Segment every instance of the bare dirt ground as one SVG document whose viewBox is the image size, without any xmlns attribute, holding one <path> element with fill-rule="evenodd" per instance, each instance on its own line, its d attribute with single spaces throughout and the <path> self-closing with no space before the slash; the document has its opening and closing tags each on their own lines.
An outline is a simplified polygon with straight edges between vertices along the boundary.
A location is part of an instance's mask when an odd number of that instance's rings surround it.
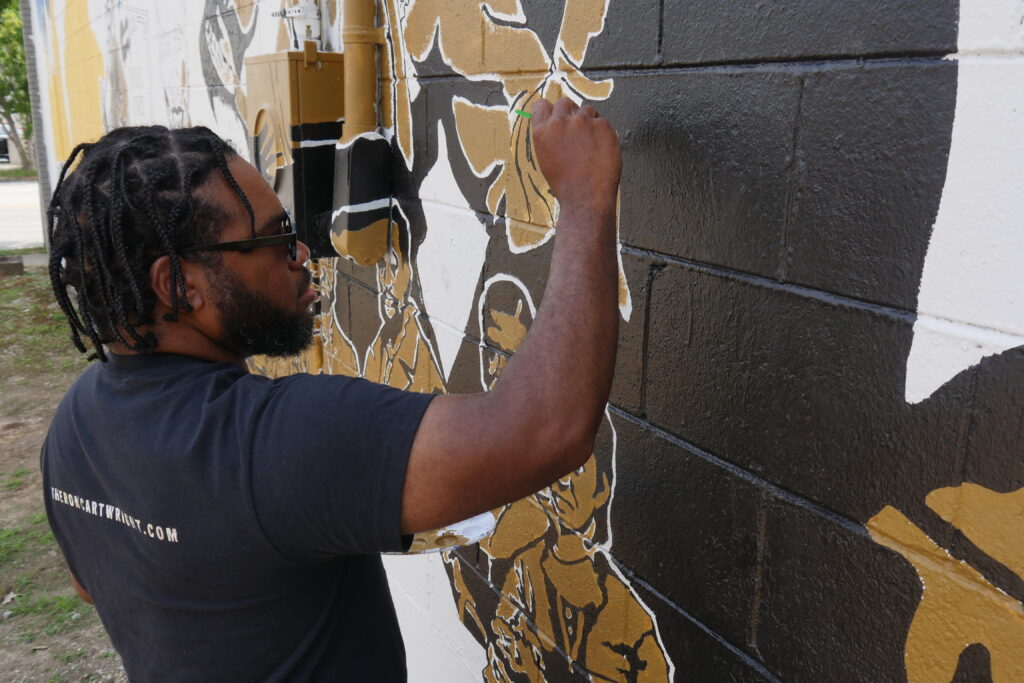
<svg viewBox="0 0 1024 683">
<path fill-rule="evenodd" d="M 51 294 L 45 268 L 29 268 L 24 275 L 0 277 L 0 485 L 0 681 L 121 681 L 128 680 L 93 607 L 79 599 L 69 584 L 66 568 L 45 518 L 39 462 L 40 448 L 56 404 L 87 363 L 70 343 L 67 328 Z"/>
</svg>

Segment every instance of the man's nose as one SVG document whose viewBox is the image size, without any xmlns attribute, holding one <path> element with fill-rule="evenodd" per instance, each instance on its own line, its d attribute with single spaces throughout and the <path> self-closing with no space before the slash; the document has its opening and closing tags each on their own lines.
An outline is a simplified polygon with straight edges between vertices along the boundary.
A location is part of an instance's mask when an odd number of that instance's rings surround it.
<svg viewBox="0 0 1024 683">
<path fill-rule="evenodd" d="M 310 254 L 310 249 L 305 243 L 300 240 L 297 240 L 296 257 L 294 263 L 301 267 L 309 260 Z"/>
</svg>

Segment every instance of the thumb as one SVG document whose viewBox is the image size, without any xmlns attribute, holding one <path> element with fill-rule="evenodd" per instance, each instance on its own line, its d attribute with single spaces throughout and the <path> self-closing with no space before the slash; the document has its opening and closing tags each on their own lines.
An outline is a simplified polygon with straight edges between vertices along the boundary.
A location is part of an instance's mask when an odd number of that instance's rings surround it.
<svg viewBox="0 0 1024 683">
<path fill-rule="evenodd" d="M 549 118 L 553 110 L 553 106 L 551 102 L 542 98 L 535 101 L 531 107 L 531 111 L 534 123 L 541 123 Z"/>
</svg>

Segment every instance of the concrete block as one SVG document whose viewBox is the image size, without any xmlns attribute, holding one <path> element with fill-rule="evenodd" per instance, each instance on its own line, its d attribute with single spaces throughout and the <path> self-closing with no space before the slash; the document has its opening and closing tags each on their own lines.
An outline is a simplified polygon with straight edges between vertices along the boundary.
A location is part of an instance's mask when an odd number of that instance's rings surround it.
<svg viewBox="0 0 1024 683">
<path fill-rule="evenodd" d="M 616 488 L 612 506 L 613 553 L 616 559 L 657 588 L 659 592 L 730 642 L 745 643 L 754 588 L 758 491 L 755 486 L 627 420 L 615 418 L 618 439 Z"/>
<path fill-rule="evenodd" d="M 911 321 L 787 291 L 770 282 L 744 281 L 670 265 L 655 281 L 652 294 L 646 393 L 648 418 L 662 428 L 768 480 L 859 521 L 865 521 L 887 502 L 920 500 L 932 489 L 959 479 L 961 457 L 956 445 L 962 438 L 967 383 L 950 385 L 946 393 L 919 407 L 907 405 L 902 394 L 906 354 L 911 341 Z"/>
<path fill-rule="evenodd" d="M 620 233 L 624 244 L 744 271 L 770 275 L 777 271 L 786 211 L 787 175 L 793 148 L 793 125 L 796 115 L 799 91 L 796 75 L 783 70 L 728 69 L 696 72 L 672 72 L 617 76 L 615 92 L 601 110 L 618 128 L 623 147 L 624 167 L 621 192 Z"/>
<path fill-rule="evenodd" d="M 745 658 L 695 623 L 692 618 L 680 612 L 641 585 L 634 584 L 633 589 L 638 599 L 652 609 L 657 617 L 661 640 L 674 668 L 674 681 L 709 681 L 735 683 L 758 683 L 771 679 L 764 675 L 764 670 L 757 668 L 756 660 Z M 738 643 L 729 643 L 735 647 Z"/>
<path fill-rule="evenodd" d="M 797 137 L 798 193 L 791 206 L 785 279 L 815 288 L 914 310 L 926 252 L 944 187 L 956 99 L 957 63 L 937 60 L 930 62 L 885 63 L 823 69 L 806 74 Z"/>
<path fill-rule="evenodd" d="M 649 288 L 659 262 L 644 255 L 625 253 L 621 256 L 623 269 L 630 295 L 631 309 L 629 321 L 619 319 L 619 337 L 614 378 L 609 402 L 634 414 L 642 413 L 642 389 L 644 365 L 643 351 L 646 338 L 646 320 L 648 304 Z"/>
<path fill-rule="evenodd" d="M 897 554 L 874 542 L 866 533 L 841 526 L 811 511 L 777 500 L 766 507 L 764 565 L 760 580 L 760 600 L 755 604 L 756 630 L 752 639 L 768 668 L 785 681 L 861 681 L 906 680 L 903 661 L 905 638 L 921 594 L 921 584 L 913 568 Z"/>
<path fill-rule="evenodd" d="M 709 3 L 690 0 L 666 0 L 664 16 L 664 56 L 666 63 L 685 64 L 792 60 L 883 55 L 943 54 L 955 51 L 959 3 L 954 0 L 857 0 L 839 3 L 824 3 L 817 0 L 791 0 L 759 3 L 737 0 Z"/>
</svg>

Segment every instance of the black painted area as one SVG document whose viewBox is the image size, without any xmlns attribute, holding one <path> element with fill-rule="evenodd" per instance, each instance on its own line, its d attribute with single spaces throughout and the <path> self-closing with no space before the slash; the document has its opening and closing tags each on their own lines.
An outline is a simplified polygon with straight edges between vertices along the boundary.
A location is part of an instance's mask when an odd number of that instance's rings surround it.
<svg viewBox="0 0 1024 683">
<path fill-rule="evenodd" d="M 660 28 L 660 19 L 662 0 L 608 0 L 608 8 L 603 31 L 592 38 L 583 66 L 587 68 L 612 67 L 632 65 L 645 66 L 658 64 L 661 60 L 658 53 Z"/>
<path fill-rule="evenodd" d="M 921 585 L 912 566 L 897 554 L 875 543 L 866 533 L 856 533 L 809 510 L 778 500 L 766 503 L 766 538 L 760 602 L 757 607 L 757 629 L 750 639 L 767 667 L 785 681 L 858 681 L 869 682 L 905 680 L 903 662 L 905 637 L 920 598 Z"/>
<path fill-rule="evenodd" d="M 992 683 L 993 679 L 991 668 L 991 655 L 987 648 L 980 643 L 974 643 L 963 650 L 959 658 L 957 670 L 951 683 Z"/>
<path fill-rule="evenodd" d="M 327 122 L 305 123 L 291 126 L 291 139 L 297 141 L 319 141 L 328 140 L 333 142 L 341 138 L 343 126 L 341 122 L 333 121 L 325 121 Z"/>
<path fill-rule="evenodd" d="M 298 238 L 309 246 L 312 258 L 334 255 L 327 229 L 331 206 L 334 158 L 332 146 L 293 149 L 293 164 L 289 171 L 294 174 L 291 183 L 285 183 L 280 194 L 291 195 L 282 197 L 283 203 L 293 209 L 293 220 Z"/>
<path fill-rule="evenodd" d="M 750 683 L 772 680 L 771 674 L 758 670 L 751 662 L 700 627 L 693 619 L 678 611 L 677 607 L 664 601 L 642 585 L 634 581 L 632 587 L 639 599 L 657 614 L 661 640 L 670 656 L 675 669 L 674 680 L 680 683 L 701 683 L 705 682 L 726 683 Z"/>
<path fill-rule="evenodd" d="M 454 394 L 470 394 L 484 391 L 481 381 L 481 352 L 477 344 L 464 338 L 454 361 L 446 382 L 447 393 Z M 475 316 L 475 308 L 469 327 L 472 327 Z"/>
<path fill-rule="evenodd" d="M 745 642 L 754 592 L 758 488 L 623 418 L 615 419 L 618 437 L 616 491 L 612 509 L 612 527 L 615 532 L 612 551 L 617 559 L 671 600 L 731 643 Z"/>
<path fill-rule="evenodd" d="M 865 521 L 886 504 L 920 500 L 932 489 L 960 481 L 966 386 L 954 386 L 922 407 L 907 406 L 904 399 L 905 360 L 911 340 L 911 323 L 848 306 L 831 304 L 784 291 L 671 265 L 656 279 L 652 294 L 646 387 L 647 415 L 654 424 L 761 477 L 856 520 Z"/>
<path fill-rule="evenodd" d="M 622 255 L 622 266 L 631 297 L 632 309 L 629 320 L 619 319 L 619 332 L 615 372 L 609 402 L 634 414 L 642 413 L 642 390 L 644 367 L 644 351 L 646 344 L 646 327 L 649 287 L 659 268 L 657 262 L 649 257 L 627 253 Z"/>
<path fill-rule="evenodd" d="M 785 223 L 787 175 L 793 148 L 793 129 L 800 90 L 796 74 L 780 69 L 720 69 L 708 71 L 618 75 L 613 96 L 600 109 L 619 129 L 623 152 L 623 180 L 621 188 L 620 236 L 629 245 L 763 275 L 775 275 Z"/>
<path fill-rule="evenodd" d="M 966 371 L 936 392 L 938 397 L 973 376 L 975 389 L 968 444 L 968 455 L 964 470 L 964 479 L 997 491 L 1006 492 L 1024 487 L 1024 457 L 1020 448 L 1024 440 L 1024 416 L 1021 409 L 1024 404 L 1024 348 L 1017 348 L 982 360 L 977 367 Z"/>
<path fill-rule="evenodd" d="M 924 259 L 944 185 L 956 98 L 956 62 L 936 60 L 898 63 L 867 63 L 855 66 L 828 67 L 805 74 L 800 118 L 798 122 L 797 170 L 784 269 L 785 279 L 815 288 L 914 310 Z"/>
<path fill-rule="evenodd" d="M 768 2 L 752 2 L 748 0 L 722 0 L 715 2 L 695 2 L 691 0 L 665 0 L 663 51 L 665 63 L 690 64 L 744 61 L 791 60 L 824 57 L 857 57 L 884 54 L 947 54 L 955 51 L 959 3 L 955 0 L 851 0 L 844 2 L 824 2 L 820 0 L 787 0 Z"/>
<path fill-rule="evenodd" d="M 965 455 L 961 477 L 963 481 L 1003 494 L 1020 490 L 1024 485 L 1024 461 L 1020 445 L 1024 440 L 1024 416 L 1020 413 L 1024 402 L 1024 348 L 1017 348 L 984 359 L 976 366 L 963 372 L 938 390 L 925 404 L 962 386 L 973 387 L 972 405 L 968 421 Z M 958 530 L 953 539 L 950 548 L 954 555 L 972 566 L 997 588 L 1019 601 L 1024 602 L 1024 578 L 988 554 L 993 548 L 977 544 Z"/>
</svg>

